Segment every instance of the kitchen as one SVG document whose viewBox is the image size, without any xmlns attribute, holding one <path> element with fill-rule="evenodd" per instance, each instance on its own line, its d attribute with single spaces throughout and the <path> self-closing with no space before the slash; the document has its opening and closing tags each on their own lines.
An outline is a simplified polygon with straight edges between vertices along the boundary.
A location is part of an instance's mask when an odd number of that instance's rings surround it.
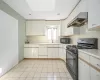
<svg viewBox="0 0 100 80">
<path fill-rule="evenodd" d="M 0 27 L 1 25 L 0 34 L 1 38 L 0 43 L 0 49 L 1 47 L 0 54 L 0 80 L 53 80 L 100 80 L 100 39 L 100 35 L 99 37 L 100 31 L 100 17 L 99 19 L 100 13 L 99 9 L 100 5 L 99 6 L 100 2 L 99 0 L 74 0 L 76 1 L 70 0 L 43 0 L 42 2 L 38 0 L 33 0 L 33 2 L 31 2 L 32 0 L 1 0 L 0 3 L 0 22 L 1 20 Z M 46 8 L 44 7 L 47 6 Z"/>
</svg>

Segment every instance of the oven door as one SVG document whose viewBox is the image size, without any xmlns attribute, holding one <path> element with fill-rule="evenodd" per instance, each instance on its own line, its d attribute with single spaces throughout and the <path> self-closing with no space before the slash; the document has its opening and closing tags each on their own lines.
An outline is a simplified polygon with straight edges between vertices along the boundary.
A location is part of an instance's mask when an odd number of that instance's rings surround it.
<svg viewBox="0 0 100 80">
<path fill-rule="evenodd" d="M 77 54 L 75 54 L 67 50 L 66 51 L 66 65 L 69 70 L 71 73 L 72 74 L 77 75 L 78 71 L 77 72 L 78 68 L 78 58 Z"/>
</svg>

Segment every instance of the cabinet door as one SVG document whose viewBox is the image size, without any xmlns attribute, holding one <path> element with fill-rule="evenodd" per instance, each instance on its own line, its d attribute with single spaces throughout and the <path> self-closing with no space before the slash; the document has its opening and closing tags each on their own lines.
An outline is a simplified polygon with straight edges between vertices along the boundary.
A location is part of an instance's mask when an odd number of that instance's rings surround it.
<svg viewBox="0 0 100 80">
<path fill-rule="evenodd" d="M 38 48 L 33 48 L 33 58 L 38 58 Z"/>
<path fill-rule="evenodd" d="M 24 58 L 33 58 L 33 48 L 24 48 Z"/>
<path fill-rule="evenodd" d="M 79 58 L 78 60 L 78 73 L 79 77 L 78 75 L 79 80 L 82 80 L 83 77 L 81 77 L 85 74 L 82 72 L 84 72 L 83 68 L 84 70 L 82 62 Z M 85 79 L 84 78 L 84 80 L 85 80 Z"/>
<path fill-rule="evenodd" d="M 26 35 L 32 35 L 34 30 L 33 28 L 32 21 L 26 21 Z"/>
<path fill-rule="evenodd" d="M 62 56 L 62 52 L 63 54 L 62 48 L 59 48 L 59 58 L 63 59 Z"/>
<path fill-rule="evenodd" d="M 64 59 L 63 59 L 66 63 L 66 49 L 63 49 L 63 53 Z"/>
<path fill-rule="evenodd" d="M 52 48 L 48 48 L 48 58 L 53 58 L 53 49 Z"/>
<path fill-rule="evenodd" d="M 84 62 L 79 59 L 79 80 L 90 80 L 90 69 L 89 65 L 88 65 Z"/>
<path fill-rule="evenodd" d="M 47 56 L 48 55 L 47 52 L 47 48 L 45 47 L 39 47 L 39 55 L 42 56 Z"/>
<path fill-rule="evenodd" d="M 48 58 L 59 58 L 59 55 L 58 48 L 48 48 Z"/>
<path fill-rule="evenodd" d="M 52 51 L 53 57 L 54 58 L 59 58 L 59 51 L 58 53 L 59 48 L 52 48 L 53 53 Z"/>
<path fill-rule="evenodd" d="M 67 25 L 64 19 L 61 23 L 61 34 L 62 36 L 66 36 L 67 33 L 66 28 L 67 30 Z"/>
<path fill-rule="evenodd" d="M 89 7 L 88 12 L 89 10 L 88 15 L 88 27 L 89 29 L 94 28 L 98 26 L 100 26 L 100 9 L 99 11 L 100 5 L 100 0 L 89 0 Z"/>
<path fill-rule="evenodd" d="M 100 80 L 100 72 L 97 71 L 91 67 L 90 69 L 91 79 L 92 80 Z"/>
<path fill-rule="evenodd" d="M 45 21 L 26 21 L 26 35 L 45 35 Z"/>
</svg>

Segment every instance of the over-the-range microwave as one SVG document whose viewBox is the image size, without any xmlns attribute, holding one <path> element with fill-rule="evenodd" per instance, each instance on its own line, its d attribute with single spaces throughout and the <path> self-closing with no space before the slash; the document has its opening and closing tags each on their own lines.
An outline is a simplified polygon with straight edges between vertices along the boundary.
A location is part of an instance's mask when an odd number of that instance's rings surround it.
<svg viewBox="0 0 100 80">
<path fill-rule="evenodd" d="M 60 43 L 65 44 L 70 44 L 70 38 L 60 38 Z"/>
</svg>

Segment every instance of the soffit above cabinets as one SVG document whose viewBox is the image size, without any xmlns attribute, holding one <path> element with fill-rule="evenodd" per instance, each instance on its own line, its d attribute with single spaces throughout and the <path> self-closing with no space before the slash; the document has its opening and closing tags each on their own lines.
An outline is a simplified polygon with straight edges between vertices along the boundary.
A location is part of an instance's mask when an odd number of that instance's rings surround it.
<svg viewBox="0 0 100 80">
<path fill-rule="evenodd" d="M 58 20 L 66 18 L 70 13 L 72 10 L 80 0 L 2 0 L 6 3 L 17 12 L 26 19 L 37 19 L 52 20 Z"/>
</svg>

